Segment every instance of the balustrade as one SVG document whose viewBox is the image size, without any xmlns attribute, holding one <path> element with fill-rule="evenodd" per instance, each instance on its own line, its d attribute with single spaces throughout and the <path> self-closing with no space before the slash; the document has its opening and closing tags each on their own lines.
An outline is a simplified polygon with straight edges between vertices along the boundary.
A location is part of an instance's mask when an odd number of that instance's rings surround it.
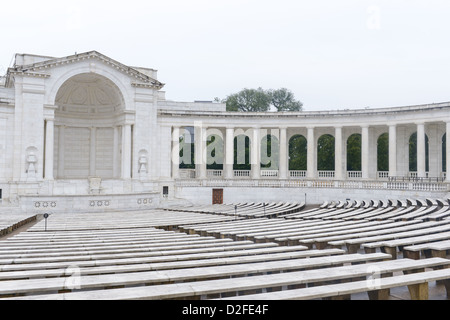
<svg viewBox="0 0 450 320">
<path fill-rule="evenodd" d="M 307 172 L 306 170 L 290 170 L 289 172 L 289 176 L 292 178 L 306 178 Z"/>
<path fill-rule="evenodd" d="M 207 177 L 210 178 L 222 177 L 223 175 L 223 170 L 207 170 Z"/>
<path fill-rule="evenodd" d="M 262 178 L 263 177 L 278 177 L 278 175 L 279 171 L 277 170 L 261 170 L 260 174 Z"/>
<path fill-rule="evenodd" d="M 347 171 L 347 177 L 350 178 L 362 178 L 362 171 Z"/>
<path fill-rule="evenodd" d="M 327 170 L 322 170 L 318 171 L 318 177 L 321 178 L 334 178 L 335 174 L 335 171 Z"/>
<path fill-rule="evenodd" d="M 233 173 L 234 177 L 245 177 L 249 178 L 251 174 L 251 170 L 234 170 Z"/>
</svg>

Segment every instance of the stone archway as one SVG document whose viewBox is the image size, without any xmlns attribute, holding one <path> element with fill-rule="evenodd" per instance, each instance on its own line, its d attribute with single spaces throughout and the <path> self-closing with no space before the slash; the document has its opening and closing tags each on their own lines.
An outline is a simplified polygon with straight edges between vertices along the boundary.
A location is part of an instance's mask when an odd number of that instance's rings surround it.
<svg viewBox="0 0 450 320">
<path fill-rule="evenodd" d="M 119 178 L 121 171 L 122 134 L 124 106 L 124 100 L 120 91 L 112 81 L 100 75 L 93 73 L 84 73 L 73 76 L 63 83 L 57 93 L 55 103 L 57 107 L 55 111 L 54 152 L 54 176 L 58 179 L 84 179 L 89 177 L 112 178 Z"/>
</svg>

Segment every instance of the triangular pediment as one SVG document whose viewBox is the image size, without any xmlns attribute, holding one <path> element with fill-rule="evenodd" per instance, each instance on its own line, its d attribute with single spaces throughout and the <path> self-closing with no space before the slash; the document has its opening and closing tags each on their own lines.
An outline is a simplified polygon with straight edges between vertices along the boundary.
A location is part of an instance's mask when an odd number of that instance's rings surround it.
<svg viewBox="0 0 450 320">
<path fill-rule="evenodd" d="M 31 64 L 20 65 L 16 65 L 13 67 L 8 69 L 8 74 L 25 74 L 33 76 L 46 76 L 45 70 L 53 67 L 75 63 L 88 59 L 93 59 L 98 60 L 119 71 L 135 79 L 136 83 L 133 83 L 140 86 L 149 86 L 160 90 L 164 85 L 164 84 L 155 79 L 148 74 L 148 72 L 144 72 L 138 69 L 146 70 L 142 68 L 129 67 L 96 51 L 90 51 L 88 52 L 82 53 L 60 58 L 51 58 Z"/>
</svg>

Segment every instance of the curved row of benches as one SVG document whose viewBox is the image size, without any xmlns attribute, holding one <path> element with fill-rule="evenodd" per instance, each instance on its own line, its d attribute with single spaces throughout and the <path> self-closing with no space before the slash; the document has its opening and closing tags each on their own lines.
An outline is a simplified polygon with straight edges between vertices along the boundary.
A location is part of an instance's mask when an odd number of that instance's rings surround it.
<svg viewBox="0 0 450 320">
<path fill-rule="evenodd" d="M 345 201 L 323 204 L 319 207 L 292 214 L 288 214 L 276 219 L 259 219 L 196 225 L 183 225 L 179 228 L 188 233 L 219 238 L 230 238 L 236 240 L 250 240 L 258 243 L 273 242 L 283 245 L 303 245 L 320 249 L 329 247 L 338 248 L 346 248 L 349 253 L 356 253 L 361 247 L 367 252 L 374 252 L 378 250 L 390 253 L 395 259 L 398 250 L 405 251 L 407 256 L 416 259 L 420 257 L 420 253 L 430 256 L 432 251 L 441 256 L 445 250 L 449 250 L 448 241 L 450 237 L 450 220 L 447 215 L 449 205 L 448 201 L 427 199 L 423 201 L 409 199 L 405 201 L 398 200 L 357 202 Z M 439 244 L 441 253 L 436 249 Z M 429 247 L 428 243 L 432 244 L 433 248 Z"/>
<path fill-rule="evenodd" d="M 314 209 L 291 212 L 286 211 L 290 204 L 265 205 L 266 215 L 260 217 L 261 205 L 254 203 L 240 204 L 241 217 L 234 214 L 234 204 L 209 207 L 193 207 L 186 210 L 153 210 L 138 212 L 116 212 L 96 214 L 54 214 L 49 217 L 46 232 L 43 221 L 23 232 L 0 241 L 0 298 L 5 299 L 216 299 L 312 299 L 329 297 L 348 298 L 350 294 L 366 292 L 371 299 L 387 299 L 390 287 L 408 286 L 412 299 L 428 299 L 428 282 L 443 280 L 448 293 L 450 259 L 446 259 L 445 240 L 439 241 L 438 237 L 448 237 L 450 220 L 442 219 L 435 221 L 416 218 L 406 220 L 386 219 L 332 219 L 323 209 L 334 209 L 350 218 L 350 208 L 357 210 L 369 206 L 364 202 L 324 203 Z M 418 249 L 420 237 L 433 239 L 434 249 Z M 406 250 L 412 247 L 426 255 L 408 255 Z M 390 240 L 397 250 L 389 250 L 387 244 Z M 397 255 L 398 248 L 403 250 L 405 258 Z M 400 202 L 388 204 L 400 207 Z M 414 243 L 404 244 L 414 237 Z M 368 247 L 377 242 L 380 246 Z M 414 206 L 411 201 L 406 207 Z M 303 217 L 293 216 L 303 213 Z"/>
<path fill-rule="evenodd" d="M 34 214 L 13 214 L 1 213 L 0 216 L 0 237 L 5 236 L 11 233 L 22 226 L 23 226 L 31 222 L 36 221 L 38 215 Z"/>
<path fill-rule="evenodd" d="M 252 202 L 246 203 L 236 203 L 216 205 L 195 206 L 187 208 L 177 207 L 173 207 L 166 210 L 186 212 L 193 212 L 215 214 L 236 216 L 246 218 L 272 218 L 300 212 L 305 206 L 305 202 L 269 202 L 271 203 L 261 202 L 258 203 Z"/>
</svg>

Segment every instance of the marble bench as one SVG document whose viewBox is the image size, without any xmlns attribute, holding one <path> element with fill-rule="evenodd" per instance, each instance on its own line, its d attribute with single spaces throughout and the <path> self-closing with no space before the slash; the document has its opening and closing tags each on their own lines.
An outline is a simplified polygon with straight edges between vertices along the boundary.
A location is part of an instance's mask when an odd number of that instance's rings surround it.
<svg viewBox="0 0 450 320">
<path fill-rule="evenodd" d="M 343 283 L 289 290 L 266 293 L 239 296 L 224 298 L 220 300 L 310 300 L 324 298 L 331 298 L 348 297 L 348 295 L 367 292 L 370 300 L 388 300 L 387 290 L 394 288 L 407 286 L 410 294 L 411 300 L 428 300 L 429 296 L 429 283 L 435 281 L 443 281 L 444 279 L 448 298 L 450 295 L 450 269 L 444 269 L 442 270 L 436 270 L 382 278 L 372 281 L 365 280 L 348 283 Z"/>
<path fill-rule="evenodd" d="M 92 266 L 78 267 L 78 272 L 82 275 L 97 275 L 111 273 L 138 272 L 144 271 L 161 270 L 189 268 L 238 264 L 275 261 L 306 258 L 332 256 L 343 255 L 345 251 L 337 249 L 315 250 L 309 250 L 305 247 L 300 247 L 294 251 L 272 252 L 241 256 L 231 256 L 194 259 L 194 260 L 174 260 L 137 263 L 133 261 L 129 264 L 107 264 L 99 266 Z M 64 276 L 68 268 L 63 266 L 59 268 L 47 269 L 26 270 L 4 271 L 0 272 L 0 280 L 27 279 Z"/>
<path fill-rule="evenodd" d="M 287 236 L 289 245 L 300 244 L 307 245 L 311 247 L 315 243 L 326 243 L 326 241 L 331 241 L 336 238 L 330 238 L 335 236 L 347 238 L 348 237 L 354 237 L 355 233 L 371 230 L 377 230 L 384 229 L 393 223 L 389 221 L 371 221 L 358 220 L 354 221 L 343 221 L 343 227 L 324 230 L 318 232 L 314 234 L 304 234 L 297 236 Z"/>
<path fill-rule="evenodd" d="M 186 252 L 186 250 L 170 251 L 157 251 L 149 253 L 144 256 L 139 256 L 131 258 L 112 258 L 101 260 L 96 259 L 82 260 L 83 259 L 76 260 L 76 266 L 81 268 L 88 267 L 95 267 L 117 265 L 144 264 L 145 263 L 158 263 L 176 261 L 186 261 L 204 259 L 212 259 L 228 257 L 240 257 L 269 254 L 294 252 L 307 249 L 305 246 L 283 247 L 271 244 L 255 244 L 250 246 L 248 245 L 231 248 L 231 250 L 224 250 L 224 248 L 218 248 L 215 250 L 199 250 Z M 74 265 L 75 261 L 55 261 L 49 258 L 48 261 L 43 261 L 24 264 L 8 264 L 0 265 L 0 272 L 27 270 L 54 269 L 57 268 L 67 268 Z"/>
<path fill-rule="evenodd" d="M 191 281 L 201 281 L 209 279 L 215 279 L 235 277 L 246 277 L 255 274 L 286 272 L 315 268 L 329 267 L 349 263 L 360 263 L 384 260 L 388 256 L 384 254 L 377 253 L 366 255 L 361 254 L 347 255 L 343 255 L 328 257 L 316 257 L 308 259 L 293 259 L 277 261 L 203 267 L 199 266 L 195 268 L 166 270 L 141 272 L 132 272 L 116 274 L 96 275 L 85 275 L 81 277 L 78 289 L 82 290 L 101 289 L 120 286 L 147 285 Z M 53 278 L 21 280 L 5 280 L 0 287 L 0 296 L 12 294 L 27 294 L 66 290 L 66 284 L 68 279 L 64 277 Z"/>
<path fill-rule="evenodd" d="M 421 244 L 408 246 L 403 248 L 403 255 L 408 258 L 415 259 L 420 259 L 422 251 L 425 257 L 441 257 L 445 258 L 448 250 L 450 250 L 450 240 L 444 240 L 442 241 L 432 242 Z"/>
<path fill-rule="evenodd" d="M 402 251 L 404 247 L 411 245 L 442 240 L 446 240 L 450 239 L 450 231 L 440 231 L 442 232 L 430 233 L 426 233 L 422 235 L 418 236 L 414 236 L 397 239 L 388 241 L 384 241 L 366 244 L 363 244 L 363 246 L 366 250 L 366 252 L 374 252 L 376 248 L 381 248 L 382 251 L 390 253 L 395 260 L 397 257 L 397 252 L 398 250 Z"/>
<path fill-rule="evenodd" d="M 362 264 L 341 266 L 289 272 L 212 280 L 194 281 L 167 284 L 143 286 L 98 290 L 91 290 L 54 294 L 33 295 L 21 297 L 15 297 L 11 299 L 61 300 L 65 299 L 100 300 L 151 299 L 189 299 L 216 298 L 227 295 L 253 294 L 260 290 L 278 290 L 284 287 L 294 289 L 295 287 L 313 284 L 317 286 L 329 282 L 340 281 L 351 282 L 363 277 L 372 277 L 376 274 L 382 278 L 390 276 L 395 272 L 411 273 L 424 270 L 424 268 L 433 268 L 448 265 L 450 260 L 439 258 L 431 258 L 422 260 L 401 259 L 378 262 L 371 262 Z M 14 293 L 14 287 L 3 291 Z M 450 269 L 445 269 L 438 272 L 449 272 Z M 141 283 L 142 279 L 136 279 L 137 283 Z M 443 278 L 449 277 L 448 273 Z M 350 282 L 345 284 L 351 286 Z"/>
</svg>

